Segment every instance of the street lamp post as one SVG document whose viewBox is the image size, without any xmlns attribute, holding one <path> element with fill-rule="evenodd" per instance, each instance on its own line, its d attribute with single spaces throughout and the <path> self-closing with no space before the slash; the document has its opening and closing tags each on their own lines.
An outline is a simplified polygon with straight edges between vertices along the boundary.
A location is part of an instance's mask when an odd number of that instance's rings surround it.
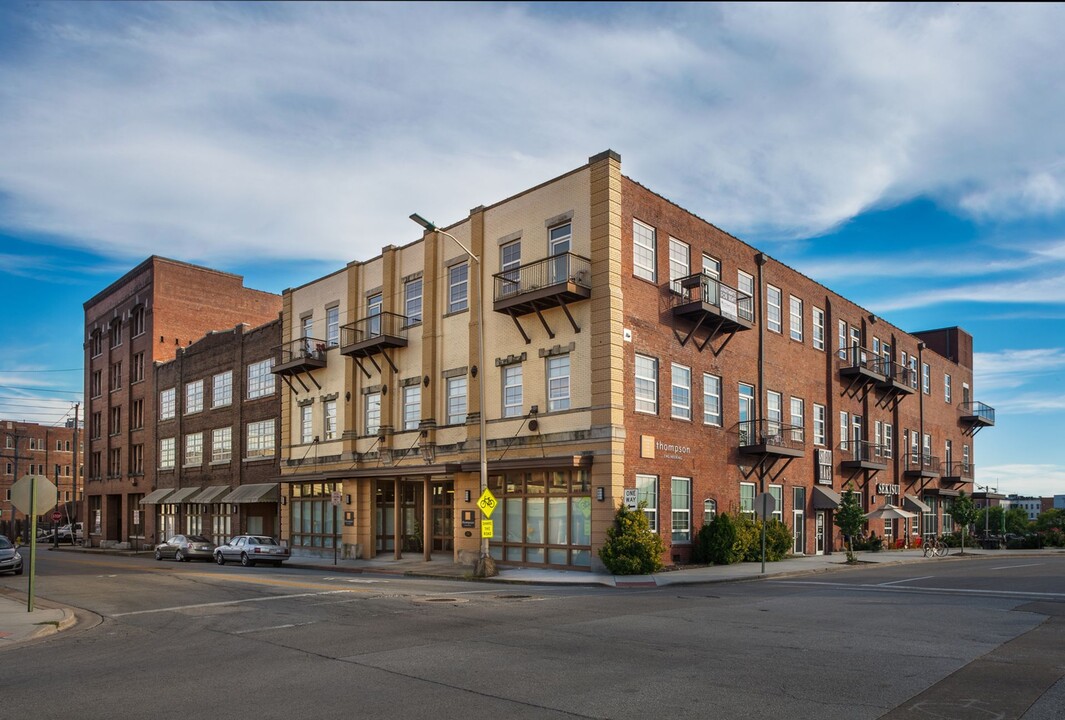
<svg viewBox="0 0 1065 720">
<path fill-rule="evenodd" d="M 412 213 L 409 218 L 426 230 L 438 233 L 451 239 L 475 262 L 477 299 L 478 353 L 477 379 L 480 399 L 478 412 L 480 436 L 479 448 L 480 478 L 480 488 L 482 495 L 488 486 L 487 456 L 486 411 L 484 345 L 484 322 L 481 259 L 453 235 L 440 229 L 434 224 L 416 213 Z M 494 565 L 489 555 L 488 538 L 482 537 L 480 543 L 479 559 L 475 567 L 475 575 L 479 577 L 488 577 L 496 574 Z"/>
<path fill-rule="evenodd" d="M 992 492 L 997 492 L 997 488 L 992 488 L 986 485 L 982 486 L 976 485 L 977 489 L 983 488 L 985 495 L 985 540 L 988 536 L 989 530 L 989 521 L 990 501 L 989 494 Z"/>
</svg>

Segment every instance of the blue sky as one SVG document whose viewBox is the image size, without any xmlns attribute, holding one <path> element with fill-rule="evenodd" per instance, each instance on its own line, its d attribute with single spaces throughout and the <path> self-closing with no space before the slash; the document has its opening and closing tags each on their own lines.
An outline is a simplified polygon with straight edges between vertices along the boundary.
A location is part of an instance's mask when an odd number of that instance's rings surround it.
<svg viewBox="0 0 1065 720">
<path fill-rule="evenodd" d="M 1059 85 L 1065 66 L 1057 29 L 1065 25 L 1065 6 L 1054 4 L 524 4 L 40 3 L 15 1 L 0 4 L 0 300 L 8 310 L 0 326 L 0 417 L 58 423 L 81 393 L 81 303 L 153 252 L 245 275 L 249 287 L 277 292 L 421 235 L 407 217 L 413 210 L 443 223 L 570 169 L 607 147 L 622 153 L 624 173 L 902 327 L 911 331 L 959 324 L 977 338 L 975 397 L 997 408 L 997 427 L 980 432 L 976 446 L 977 478 L 1012 493 L 1065 494 L 1065 464 L 1057 440 L 1065 425 L 1065 98 Z"/>
</svg>

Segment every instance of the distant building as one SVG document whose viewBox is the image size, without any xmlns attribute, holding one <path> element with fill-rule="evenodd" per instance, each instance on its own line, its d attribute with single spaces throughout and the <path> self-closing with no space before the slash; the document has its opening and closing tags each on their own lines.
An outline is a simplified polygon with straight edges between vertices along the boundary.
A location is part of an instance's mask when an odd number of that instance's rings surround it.
<svg viewBox="0 0 1065 720">
<path fill-rule="evenodd" d="M 1042 509 L 1042 501 L 1040 497 L 1024 496 L 1013 494 L 1008 495 L 1009 506 L 1012 508 L 1018 507 L 1024 509 L 1030 522 L 1036 520 Z"/>
<path fill-rule="evenodd" d="M 174 360 L 178 349 L 188 345 L 211 330 L 232 328 L 242 322 L 257 326 L 277 318 L 281 308 L 280 296 L 243 287 L 243 277 L 152 255 L 84 304 L 86 457 L 85 494 L 86 543 L 96 545 L 123 542 L 134 544 L 152 541 L 156 534 L 154 513 L 146 513 L 141 501 L 157 487 L 160 456 L 155 430 L 159 405 L 154 374 L 156 363 Z"/>
<path fill-rule="evenodd" d="M 1053 495 L 1053 508 L 1058 509 L 1065 510 L 1065 494 Z"/>
<path fill-rule="evenodd" d="M 77 468 L 75 464 L 75 432 L 72 420 L 63 427 L 58 427 L 8 420 L 0 420 L 0 534 L 13 539 L 17 536 L 27 537 L 28 529 L 27 514 L 15 510 L 11 502 L 11 486 L 22 477 L 30 474 L 43 475 L 56 484 L 58 492 L 58 508 L 64 523 L 69 522 L 76 513 L 75 502 L 82 497 L 82 487 L 75 488 Z M 39 522 L 46 522 L 50 527 L 52 511 L 39 514 Z M 82 453 L 79 445 L 77 455 L 79 464 Z"/>
</svg>

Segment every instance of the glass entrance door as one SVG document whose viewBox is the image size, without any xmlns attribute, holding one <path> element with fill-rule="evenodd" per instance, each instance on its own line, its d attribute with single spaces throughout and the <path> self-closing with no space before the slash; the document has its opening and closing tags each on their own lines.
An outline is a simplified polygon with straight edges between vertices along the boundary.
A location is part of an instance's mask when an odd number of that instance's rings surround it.
<svg viewBox="0 0 1065 720">
<path fill-rule="evenodd" d="M 817 511 L 815 515 L 815 555 L 823 555 L 825 551 L 825 511 Z"/>
<path fill-rule="evenodd" d="M 422 552 L 423 530 L 420 523 L 422 503 L 422 482 L 400 483 L 400 528 L 396 527 L 395 509 L 396 505 L 395 483 L 391 480 L 382 480 L 377 483 L 375 498 L 376 540 L 376 549 L 378 553 L 395 551 L 398 536 L 401 550 L 405 552 Z"/>
<path fill-rule="evenodd" d="M 454 547 L 453 509 L 454 487 L 453 481 L 431 482 L 432 502 L 432 551 L 441 551 L 452 552 Z"/>
</svg>

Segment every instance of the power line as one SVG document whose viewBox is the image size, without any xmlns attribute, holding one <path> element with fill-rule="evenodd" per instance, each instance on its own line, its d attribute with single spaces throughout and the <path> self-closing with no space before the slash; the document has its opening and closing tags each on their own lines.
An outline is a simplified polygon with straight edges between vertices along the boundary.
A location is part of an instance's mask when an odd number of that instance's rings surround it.
<svg viewBox="0 0 1065 720">
<path fill-rule="evenodd" d="M 64 394 L 72 394 L 80 397 L 82 390 L 57 390 L 35 387 L 8 385 L 0 384 L 0 388 L 19 390 L 23 390 L 33 392 L 46 392 Z"/>
<path fill-rule="evenodd" d="M 0 373 L 39 373 L 62 372 L 81 372 L 84 368 L 73 368 L 69 369 L 39 369 L 17 370 L 6 370 L 0 369 Z"/>
</svg>

